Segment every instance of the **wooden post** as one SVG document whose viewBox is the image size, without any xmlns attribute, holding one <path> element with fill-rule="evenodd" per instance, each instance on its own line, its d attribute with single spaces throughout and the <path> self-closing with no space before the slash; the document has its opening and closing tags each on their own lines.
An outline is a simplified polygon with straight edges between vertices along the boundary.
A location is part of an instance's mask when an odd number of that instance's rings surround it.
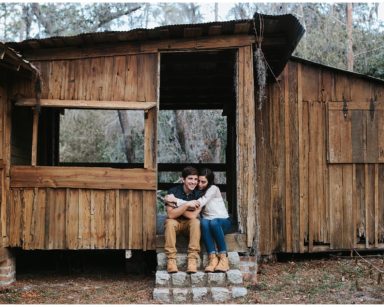
<svg viewBox="0 0 384 307">
<path fill-rule="evenodd" d="M 305 159 L 304 161 L 305 152 L 303 136 L 303 112 L 302 89 L 302 68 L 299 62 L 297 73 L 298 108 L 299 142 L 299 202 L 300 200 L 299 207 L 300 205 L 299 220 L 300 229 L 299 238 L 300 240 L 299 244 L 300 252 L 303 253 L 304 251 L 304 236 L 306 224 L 305 225 L 304 207 L 307 203 L 304 203 L 304 199 L 306 196 L 305 185 L 307 181 L 304 174 L 306 165 L 304 165 Z"/>
<path fill-rule="evenodd" d="M 39 112 L 36 107 L 33 110 L 33 125 L 32 144 L 31 163 L 32 166 L 36 166 L 37 162 L 37 151 L 38 133 L 39 114 Z"/>
<path fill-rule="evenodd" d="M 379 164 L 375 163 L 374 172 L 375 176 L 374 193 L 374 245 L 377 249 L 378 248 L 378 244 L 379 222 L 379 176 Z"/>
</svg>

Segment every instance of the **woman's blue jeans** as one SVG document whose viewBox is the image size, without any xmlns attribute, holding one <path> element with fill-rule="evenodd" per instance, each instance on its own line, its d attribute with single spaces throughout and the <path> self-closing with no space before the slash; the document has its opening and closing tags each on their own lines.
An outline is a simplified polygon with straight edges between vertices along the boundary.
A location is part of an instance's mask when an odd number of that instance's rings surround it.
<svg viewBox="0 0 384 307">
<path fill-rule="evenodd" d="M 208 254 L 216 253 L 216 249 L 215 244 L 216 242 L 218 253 L 223 253 L 227 252 L 226 244 L 224 239 L 224 235 L 230 231 L 232 226 L 231 218 L 218 218 L 210 220 L 202 218 L 200 222 L 201 226 L 201 234 Z"/>
</svg>

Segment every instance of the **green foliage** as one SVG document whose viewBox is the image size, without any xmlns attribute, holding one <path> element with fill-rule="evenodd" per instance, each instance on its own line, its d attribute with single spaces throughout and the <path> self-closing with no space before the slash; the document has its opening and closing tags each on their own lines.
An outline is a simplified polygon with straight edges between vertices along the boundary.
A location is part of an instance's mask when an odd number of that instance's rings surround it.
<svg viewBox="0 0 384 307">
<path fill-rule="evenodd" d="M 126 157 L 124 151 L 124 143 L 123 136 L 119 128 L 116 124 L 112 132 L 108 130 L 111 119 L 116 115 L 116 111 L 77 110 L 66 110 L 65 115 L 61 117 L 60 124 L 60 140 L 59 144 L 60 158 L 60 162 L 126 162 Z"/>
</svg>

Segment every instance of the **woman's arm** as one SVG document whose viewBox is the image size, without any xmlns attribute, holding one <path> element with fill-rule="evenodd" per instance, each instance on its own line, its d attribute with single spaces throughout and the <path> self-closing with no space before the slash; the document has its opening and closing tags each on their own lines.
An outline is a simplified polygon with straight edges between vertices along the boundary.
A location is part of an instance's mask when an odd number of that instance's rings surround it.
<svg viewBox="0 0 384 307">
<path fill-rule="evenodd" d="M 212 185 L 206 192 L 203 196 L 196 200 L 199 202 L 199 203 L 201 207 L 205 206 L 208 202 L 212 200 L 213 198 L 221 196 L 221 193 L 218 187 L 214 185 Z M 170 194 L 165 196 L 165 200 L 168 202 L 176 203 L 178 207 L 188 202 L 184 200 L 176 198 L 173 194 Z"/>
<path fill-rule="evenodd" d="M 211 186 L 210 186 L 204 195 L 198 199 L 198 201 L 201 207 L 205 206 L 208 203 L 213 199 L 217 197 L 222 196 L 218 187 L 214 185 Z"/>
<path fill-rule="evenodd" d="M 183 215 L 185 215 L 186 212 L 194 212 L 192 211 L 188 211 L 191 207 L 191 209 L 196 211 L 196 204 L 192 202 L 189 203 L 191 204 L 186 204 L 182 206 L 178 207 L 176 207 L 166 206 L 167 216 L 167 217 L 171 219 L 175 219 Z"/>
</svg>

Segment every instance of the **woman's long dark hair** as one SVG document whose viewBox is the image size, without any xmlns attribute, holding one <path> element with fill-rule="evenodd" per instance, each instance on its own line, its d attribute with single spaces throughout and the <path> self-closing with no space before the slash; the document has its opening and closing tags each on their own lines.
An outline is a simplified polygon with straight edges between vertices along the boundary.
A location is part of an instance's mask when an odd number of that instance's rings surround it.
<svg viewBox="0 0 384 307">
<path fill-rule="evenodd" d="M 208 183 L 207 187 L 204 190 L 204 195 L 210 186 L 214 184 L 214 174 L 210 169 L 206 168 L 203 169 L 199 170 L 198 176 L 203 176 L 207 178 Z"/>
</svg>

